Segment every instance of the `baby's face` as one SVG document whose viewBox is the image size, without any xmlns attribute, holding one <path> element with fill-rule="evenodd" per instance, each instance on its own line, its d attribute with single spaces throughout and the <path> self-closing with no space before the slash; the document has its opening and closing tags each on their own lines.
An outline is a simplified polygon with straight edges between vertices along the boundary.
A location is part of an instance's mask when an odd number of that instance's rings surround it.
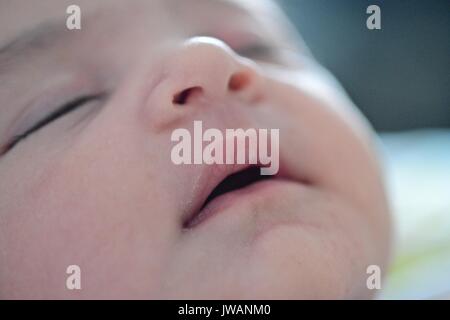
<svg viewBox="0 0 450 320">
<path fill-rule="evenodd" d="M 66 9 L 70 2 L 56 1 L 0 1 L 0 108 L 0 297 L 7 298 L 346 298 L 370 296 L 366 286 L 366 267 L 373 264 L 384 266 L 388 249 L 388 222 L 385 198 L 369 130 L 338 87 L 285 34 L 278 15 L 260 5 L 248 9 L 232 1 L 193 0 L 115 1 L 77 1 L 82 11 L 82 30 L 66 30 Z M 194 121 L 202 121 L 204 128 L 230 129 L 245 128 L 279 129 L 279 170 L 276 176 L 261 181 L 255 177 L 244 189 L 233 189 L 203 205 L 214 188 L 229 175 L 247 167 L 221 164 L 175 164 L 171 159 L 173 130 L 181 127 L 193 132 Z M 81 269 L 81 290 L 68 290 L 66 268 L 77 264 Z M 63 105 L 69 106 L 61 114 L 50 116 Z"/>
</svg>

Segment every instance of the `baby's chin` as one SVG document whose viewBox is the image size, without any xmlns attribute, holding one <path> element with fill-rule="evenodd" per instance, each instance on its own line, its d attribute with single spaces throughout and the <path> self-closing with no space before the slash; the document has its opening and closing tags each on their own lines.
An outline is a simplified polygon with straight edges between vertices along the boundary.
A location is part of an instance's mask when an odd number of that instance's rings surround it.
<svg viewBox="0 0 450 320">
<path fill-rule="evenodd" d="M 174 269 L 168 275 L 165 297 L 176 298 L 284 299 L 347 298 L 366 296 L 366 268 L 377 258 L 370 249 L 371 243 L 368 235 L 364 231 L 370 229 L 369 223 L 351 202 L 314 186 L 295 183 L 276 183 L 276 185 L 259 186 L 257 191 L 244 191 L 240 199 L 233 198 L 234 202 L 230 203 L 225 199 L 213 209 L 213 213 L 198 225 L 187 233 L 179 249 L 180 255 L 173 261 Z"/>
</svg>

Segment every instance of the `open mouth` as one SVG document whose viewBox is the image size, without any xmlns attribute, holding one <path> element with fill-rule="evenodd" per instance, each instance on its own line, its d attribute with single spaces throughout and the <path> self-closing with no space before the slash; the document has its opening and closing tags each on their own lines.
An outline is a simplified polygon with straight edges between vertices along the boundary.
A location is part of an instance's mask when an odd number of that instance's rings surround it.
<svg viewBox="0 0 450 320">
<path fill-rule="evenodd" d="M 260 181 L 270 179 L 274 176 L 266 175 L 261 175 L 260 171 L 260 167 L 256 166 L 252 166 L 248 168 L 228 176 L 217 185 L 210 194 L 203 205 L 202 209 L 208 204 L 216 198 L 226 193 L 241 189 Z"/>
<path fill-rule="evenodd" d="M 262 181 L 276 178 L 272 175 L 261 175 L 260 171 L 261 167 L 255 165 L 247 168 L 236 173 L 231 174 L 221 181 L 211 192 L 206 199 L 197 213 L 189 218 L 184 224 L 184 228 L 191 228 L 200 223 L 204 218 L 201 213 L 205 207 L 216 199 L 225 194 L 233 192 L 237 190 L 242 189 Z"/>
</svg>

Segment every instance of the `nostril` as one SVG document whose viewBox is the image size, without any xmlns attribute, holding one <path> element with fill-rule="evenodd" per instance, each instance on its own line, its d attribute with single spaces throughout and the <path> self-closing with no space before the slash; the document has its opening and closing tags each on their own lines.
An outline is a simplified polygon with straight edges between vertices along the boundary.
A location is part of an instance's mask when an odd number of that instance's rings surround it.
<svg viewBox="0 0 450 320">
<path fill-rule="evenodd" d="M 251 80 L 249 74 L 245 72 L 240 72 L 233 74 L 230 78 L 228 83 L 228 87 L 230 91 L 239 91 L 244 89 L 249 85 Z"/>
<path fill-rule="evenodd" d="M 174 104 L 183 105 L 187 103 L 189 99 L 190 99 L 194 96 L 204 91 L 202 88 L 198 86 L 194 87 L 191 87 L 183 90 L 179 92 L 173 96 L 173 102 Z"/>
</svg>

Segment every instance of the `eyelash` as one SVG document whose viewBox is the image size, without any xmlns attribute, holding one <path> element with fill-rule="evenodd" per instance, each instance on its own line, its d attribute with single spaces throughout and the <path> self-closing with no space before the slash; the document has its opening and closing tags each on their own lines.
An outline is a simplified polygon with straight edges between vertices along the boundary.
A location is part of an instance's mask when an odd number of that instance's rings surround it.
<svg viewBox="0 0 450 320">
<path fill-rule="evenodd" d="M 258 43 L 238 48 L 235 48 L 236 53 L 237 53 L 242 56 L 254 59 L 270 59 L 274 57 L 276 52 L 276 49 L 268 45 L 259 43 Z"/>
<path fill-rule="evenodd" d="M 276 59 L 278 49 L 274 46 L 261 40 L 259 41 L 251 41 L 246 44 L 234 46 L 225 39 L 220 36 L 213 33 L 204 32 L 203 34 L 207 36 L 215 37 L 220 39 L 229 45 L 237 54 L 247 58 L 252 59 L 264 61 L 271 62 Z"/>
<path fill-rule="evenodd" d="M 17 144 L 30 135 L 41 129 L 45 126 L 58 119 L 79 108 L 90 102 L 104 98 L 105 94 L 101 93 L 99 94 L 90 95 L 82 96 L 78 97 L 64 104 L 39 121 L 30 128 L 23 133 L 15 136 L 0 150 L 0 156 L 4 155 L 16 146 Z"/>
</svg>

